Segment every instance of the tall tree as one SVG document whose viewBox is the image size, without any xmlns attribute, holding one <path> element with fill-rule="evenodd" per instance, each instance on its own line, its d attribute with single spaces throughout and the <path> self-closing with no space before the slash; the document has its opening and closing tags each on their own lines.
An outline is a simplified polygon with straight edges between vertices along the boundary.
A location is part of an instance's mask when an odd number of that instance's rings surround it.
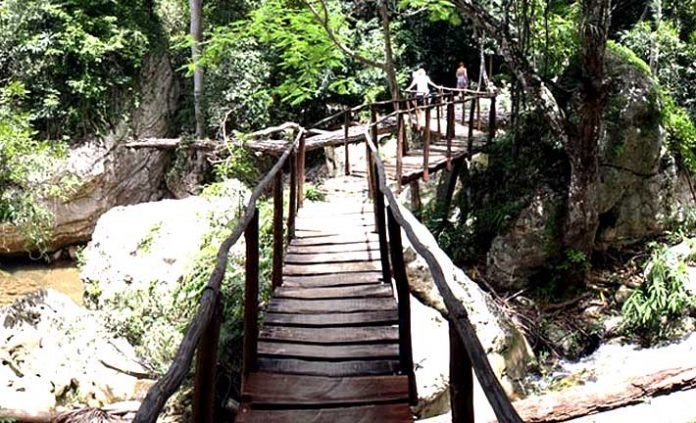
<svg viewBox="0 0 696 423">
<path fill-rule="evenodd" d="M 476 0 L 453 0 L 454 4 L 465 18 L 469 20 L 476 29 L 486 34 L 497 42 L 500 53 L 527 94 L 545 114 L 556 137 L 563 143 L 571 168 L 570 182 L 566 201 L 567 209 L 563 228 L 562 241 L 565 248 L 582 251 L 588 258 L 592 251 L 599 222 L 598 203 L 599 170 L 597 157 L 599 139 L 602 129 L 601 118 L 606 100 L 604 61 L 610 18 L 611 0 L 580 0 L 581 20 L 579 29 L 581 69 L 580 103 L 576 118 L 568 117 L 538 71 L 533 65 L 507 22 L 499 20 Z"/>
<path fill-rule="evenodd" d="M 192 54 L 192 61 L 195 65 L 193 76 L 194 88 L 194 109 L 196 124 L 196 137 L 200 139 L 205 137 L 205 118 L 203 101 L 203 67 L 199 64 L 199 59 L 201 52 L 202 26 L 202 0 L 189 0 L 190 10 L 190 34 L 192 38 L 191 50 Z"/>
<path fill-rule="evenodd" d="M 330 23 L 330 14 L 328 4 L 328 0 L 303 0 L 304 3 L 324 29 L 331 40 L 336 46 L 346 54 L 355 60 L 365 65 L 377 68 L 385 72 L 392 99 L 397 100 L 400 96 L 400 91 L 398 86 L 390 25 L 389 9 L 385 0 L 377 0 L 377 6 L 382 28 L 384 40 L 384 61 L 376 61 L 365 57 L 345 45 L 337 34 L 337 29 L 332 27 Z"/>
</svg>

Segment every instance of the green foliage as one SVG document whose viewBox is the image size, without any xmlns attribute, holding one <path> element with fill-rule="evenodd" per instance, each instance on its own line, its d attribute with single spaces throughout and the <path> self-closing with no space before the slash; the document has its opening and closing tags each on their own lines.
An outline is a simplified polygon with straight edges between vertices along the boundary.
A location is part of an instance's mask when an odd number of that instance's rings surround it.
<svg viewBox="0 0 696 423">
<path fill-rule="evenodd" d="M 18 227 L 27 241 L 27 249 L 42 249 L 52 226 L 53 216 L 40 201 L 48 196 L 59 197 L 64 194 L 66 189 L 61 187 L 66 181 L 54 181 L 48 176 L 56 161 L 64 157 L 65 151 L 62 144 L 36 140 L 36 133 L 31 127 L 29 114 L 16 112 L 28 94 L 23 83 L 15 81 L 0 89 L 0 223 L 5 222 L 10 223 Z"/>
<path fill-rule="evenodd" d="M 622 63 L 626 63 L 631 65 L 647 76 L 651 75 L 652 73 L 648 64 L 635 53 L 632 49 L 617 43 L 612 40 L 607 40 L 607 50 L 617 56 Z"/>
<path fill-rule="evenodd" d="M 162 222 L 158 222 L 152 226 L 142 240 L 138 243 L 137 250 L 139 254 L 146 254 L 150 253 L 154 239 L 155 239 L 162 227 Z"/>
<path fill-rule="evenodd" d="M 670 323 L 682 316 L 687 309 L 694 306 L 694 299 L 690 297 L 684 286 L 684 282 L 687 277 L 685 261 L 671 257 L 667 246 L 662 244 L 651 244 L 653 250 L 651 257 L 644 267 L 645 280 L 644 284 L 635 289 L 623 306 L 624 328 L 636 333 L 645 341 L 649 343 L 659 339 L 666 334 Z"/>
<path fill-rule="evenodd" d="M 663 125 L 667 133 L 667 147 L 673 152 L 692 174 L 696 173 L 696 126 L 685 108 L 681 107 L 669 96 L 663 96 L 663 106 L 661 116 Z"/>
<path fill-rule="evenodd" d="M 320 190 L 315 186 L 311 184 L 305 185 L 305 190 L 304 195 L 307 200 L 314 201 L 325 201 L 325 197 L 326 197 L 325 193 Z"/>
<path fill-rule="evenodd" d="M 16 81 L 23 83 L 27 90 L 26 100 L 22 110 L 27 113 L 31 123 L 46 139 L 78 136 L 105 129 L 118 116 L 112 108 L 126 95 L 131 95 L 135 76 L 149 45 L 147 34 L 152 32 L 153 21 L 147 13 L 147 0 L 112 1 L 108 0 L 6 0 L 0 4 L 0 87 Z"/>
</svg>

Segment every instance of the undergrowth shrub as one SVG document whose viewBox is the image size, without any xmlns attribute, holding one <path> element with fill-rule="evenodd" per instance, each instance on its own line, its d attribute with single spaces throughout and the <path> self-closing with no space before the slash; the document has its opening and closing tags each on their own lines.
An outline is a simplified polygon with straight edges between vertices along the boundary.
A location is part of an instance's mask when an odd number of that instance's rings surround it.
<svg viewBox="0 0 696 423">
<path fill-rule="evenodd" d="M 685 282 L 688 276 L 686 270 L 687 266 L 684 260 L 673 257 L 666 245 L 660 244 L 652 244 L 652 254 L 644 268 L 645 280 L 644 284 L 635 289 L 622 308 L 625 329 L 638 335 L 644 342 L 648 344 L 663 338 L 688 309 L 694 306 L 694 300 L 685 289 Z"/>
</svg>

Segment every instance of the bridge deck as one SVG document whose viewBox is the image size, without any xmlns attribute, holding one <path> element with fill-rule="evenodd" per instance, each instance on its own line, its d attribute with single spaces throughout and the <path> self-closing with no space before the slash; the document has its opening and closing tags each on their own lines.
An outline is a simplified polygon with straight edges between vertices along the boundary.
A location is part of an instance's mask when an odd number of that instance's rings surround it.
<svg viewBox="0 0 696 423">
<path fill-rule="evenodd" d="M 283 286 L 276 289 L 268 306 L 264 327 L 259 336 L 258 351 L 258 367 L 244 383 L 238 422 L 407 422 L 412 420 L 408 404 L 409 396 L 408 377 L 400 373 L 397 305 L 390 284 L 382 280 L 378 238 L 374 231 L 372 206 L 361 198 L 348 196 L 323 203 L 307 203 L 298 215 L 296 237 L 291 243 L 285 258 Z"/>
</svg>

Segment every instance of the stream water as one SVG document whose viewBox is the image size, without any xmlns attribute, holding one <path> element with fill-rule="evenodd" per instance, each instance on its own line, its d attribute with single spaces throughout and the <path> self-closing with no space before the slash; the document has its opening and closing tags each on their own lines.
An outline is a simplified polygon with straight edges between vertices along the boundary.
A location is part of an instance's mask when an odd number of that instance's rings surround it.
<svg viewBox="0 0 696 423">
<path fill-rule="evenodd" d="M 43 288 L 51 288 L 67 295 L 78 304 L 82 305 L 83 286 L 76 263 L 72 261 L 61 261 L 49 264 L 39 261 L 35 262 L 31 261 L 13 260 L 15 261 L 0 261 L 0 307 L 9 304 L 19 297 Z"/>
</svg>

